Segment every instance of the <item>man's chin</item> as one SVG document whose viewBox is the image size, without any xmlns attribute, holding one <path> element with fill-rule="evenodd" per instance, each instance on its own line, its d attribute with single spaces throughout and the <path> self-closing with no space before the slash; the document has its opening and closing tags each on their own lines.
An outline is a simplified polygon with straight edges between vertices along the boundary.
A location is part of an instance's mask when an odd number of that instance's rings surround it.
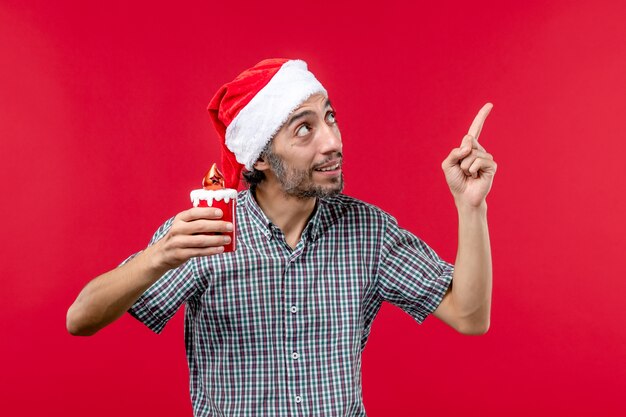
<svg viewBox="0 0 626 417">
<path fill-rule="evenodd" d="M 326 198 L 338 195 L 343 191 L 344 185 L 343 176 L 341 176 L 336 182 L 328 186 L 316 187 L 316 197 L 322 198 Z"/>
<path fill-rule="evenodd" d="M 335 184 L 327 186 L 315 186 L 309 187 L 305 189 L 299 189 L 299 188 L 286 191 L 286 194 L 300 199 L 321 198 L 327 198 L 335 196 L 339 194 L 343 191 L 344 184 L 342 179 Z"/>
</svg>

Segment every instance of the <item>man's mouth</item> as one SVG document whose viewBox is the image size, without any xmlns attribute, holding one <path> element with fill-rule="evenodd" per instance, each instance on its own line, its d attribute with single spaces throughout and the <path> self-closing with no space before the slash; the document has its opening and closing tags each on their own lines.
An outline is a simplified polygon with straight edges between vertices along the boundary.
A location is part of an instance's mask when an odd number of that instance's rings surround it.
<svg viewBox="0 0 626 417">
<path fill-rule="evenodd" d="M 314 169 L 315 171 L 322 172 L 334 171 L 340 168 L 342 164 L 341 165 L 342 160 L 336 160 L 338 161 L 333 161 L 327 164 L 326 164 Z"/>
</svg>

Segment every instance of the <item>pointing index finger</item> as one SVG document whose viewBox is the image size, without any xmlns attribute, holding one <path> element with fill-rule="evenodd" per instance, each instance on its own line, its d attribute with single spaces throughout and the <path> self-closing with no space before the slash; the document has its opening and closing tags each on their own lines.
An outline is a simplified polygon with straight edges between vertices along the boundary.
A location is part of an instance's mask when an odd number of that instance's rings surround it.
<svg viewBox="0 0 626 417">
<path fill-rule="evenodd" d="M 493 104 L 487 102 L 481 109 L 478 113 L 471 125 L 469 129 L 468 134 L 472 136 L 477 140 L 479 136 L 482 129 L 483 123 L 484 125 L 485 120 L 493 107 Z"/>
</svg>

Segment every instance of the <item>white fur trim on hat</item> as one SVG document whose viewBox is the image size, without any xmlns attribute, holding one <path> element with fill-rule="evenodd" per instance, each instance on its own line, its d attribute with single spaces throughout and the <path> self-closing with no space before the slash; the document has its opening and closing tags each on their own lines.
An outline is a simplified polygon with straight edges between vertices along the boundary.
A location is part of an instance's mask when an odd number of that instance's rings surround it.
<svg viewBox="0 0 626 417">
<path fill-rule="evenodd" d="M 321 84 L 307 68 L 307 64 L 301 60 L 291 60 L 282 65 L 272 78 L 250 101 L 238 114 L 227 127 L 225 141 L 226 146 L 235 155 L 238 162 L 244 165 L 250 171 L 266 145 L 274 135 L 287 120 L 290 114 L 301 104 L 314 94 L 321 93 L 327 96 L 327 92 Z"/>
</svg>

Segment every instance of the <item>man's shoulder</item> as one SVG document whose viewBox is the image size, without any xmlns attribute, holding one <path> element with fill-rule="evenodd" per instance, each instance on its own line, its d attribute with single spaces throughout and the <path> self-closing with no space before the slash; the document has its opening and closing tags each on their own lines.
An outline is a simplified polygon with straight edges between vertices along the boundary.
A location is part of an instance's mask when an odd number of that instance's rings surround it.
<svg viewBox="0 0 626 417">
<path fill-rule="evenodd" d="M 344 194 L 339 194 L 334 196 L 326 198 L 321 201 L 328 210 L 338 215 L 358 215 L 386 221 L 392 217 L 389 214 L 380 208 L 372 204 L 351 196 Z"/>
</svg>

